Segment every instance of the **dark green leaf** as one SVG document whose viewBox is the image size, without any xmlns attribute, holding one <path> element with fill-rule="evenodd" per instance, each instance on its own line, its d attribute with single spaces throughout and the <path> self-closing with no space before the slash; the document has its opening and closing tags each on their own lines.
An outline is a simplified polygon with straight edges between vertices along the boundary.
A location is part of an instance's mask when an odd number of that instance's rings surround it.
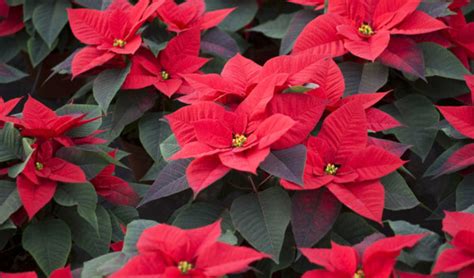
<svg viewBox="0 0 474 278">
<path fill-rule="evenodd" d="M 71 231 L 66 223 L 65 223 L 59 219 L 50 219 L 35 223 L 30 223 L 24 231 L 22 239 L 22 244 L 25 250 L 29 252 L 33 257 L 43 272 L 48 275 L 57 268 L 61 268 L 66 264 L 71 248 Z"/>
<path fill-rule="evenodd" d="M 61 31 L 66 24 L 68 20 L 66 9 L 71 7 L 70 1 L 66 0 L 43 0 L 39 5 L 35 7 L 32 18 L 34 26 L 39 34 L 50 48 L 51 48 L 58 36 Z"/>
<path fill-rule="evenodd" d="M 385 208 L 392 211 L 405 210 L 413 208 L 420 204 L 419 202 L 414 194 L 402 176 L 397 172 L 395 172 L 381 179 L 382 183 L 385 189 Z"/>
<path fill-rule="evenodd" d="M 209 225 L 217 221 L 221 216 L 224 210 L 221 206 L 209 203 L 194 203 L 179 212 L 173 222 L 173 225 L 185 229 L 192 229 Z"/>
<path fill-rule="evenodd" d="M 4 84 L 14 82 L 27 76 L 29 75 L 13 67 L 6 64 L 0 63 L 0 84 Z"/>
<path fill-rule="evenodd" d="M 55 47 L 55 43 L 50 47 L 48 46 L 38 34 L 35 34 L 28 40 L 27 45 L 28 51 L 32 65 L 35 67 L 41 63 L 51 52 Z"/>
<path fill-rule="evenodd" d="M 444 47 L 434 43 L 422 43 L 421 45 L 423 50 L 425 61 L 425 73 L 427 77 L 432 76 L 437 76 L 454 79 L 460 80 L 464 80 L 464 75 L 470 74 L 469 72 L 455 55 L 448 49 Z"/>
<path fill-rule="evenodd" d="M 251 31 L 263 33 L 266 36 L 272 38 L 278 39 L 282 39 L 288 31 L 289 27 L 290 27 L 290 23 L 295 14 L 294 13 L 290 14 L 281 14 L 276 18 L 254 27 L 249 30 Z"/>
<path fill-rule="evenodd" d="M 299 185 L 303 186 L 303 178 L 304 170 L 306 162 L 306 147 L 303 145 L 298 145 L 288 149 L 276 151 L 272 151 L 267 157 L 260 165 L 260 168 L 269 173 L 275 176 L 292 182 Z"/>
<path fill-rule="evenodd" d="M 122 251 L 125 254 L 130 257 L 136 255 L 137 251 L 136 245 L 140 236 L 144 230 L 153 226 L 158 225 L 158 223 L 154 221 L 150 220 L 144 220 L 135 220 L 127 225 L 127 231 L 124 240 L 124 245 Z"/>
<path fill-rule="evenodd" d="M 110 104 L 117 93 L 120 89 L 130 71 L 130 63 L 127 67 L 120 69 L 112 69 L 106 70 L 100 73 L 94 81 L 93 86 L 93 94 L 95 99 L 101 108 L 104 113 L 108 110 Z"/>
<path fill-rule="evenodd" d="M 252 246 L 261 251 L 272 256 L 273 260 L 278 263 L 279 258 L 285 235 L 285 232 L 289 223 L 291 214 L 291 201 L 286 192 L 279 186 L 274 186 L 262 192 L 248 194 L 237 198 L 232 204 L 230 212 L 234 226 Z"/>
<path fill-rule="evenodd" d="M 23 154 L 22 145 L 22 140 L 19 130 L 15 129 L 13 123 L 6 123 L 3 129 L 0 130 L 0 162 L 5 162 L 11 160 L 17 159 L 21 159 Z"/>
<path fill-rule="evenodd" d="M 465 176 L 463 180 L 458 186 L 456 192 L 456 210 L 459 211 L 465 210 L 474 204 L 474 174 L 470 174 L 470 175 Z"/>
<path fill-rule="evenodd" d="M 0 183 L 0 224 L 2 224 L 9 219 L 12 214 L 21 208 L 22 204 L 18 193 L 16 184 L 13 182 L 2 180 Z"/>
<path fill-rule="evenodd" d="M 242 28 L 252 21 L 256 14 L 258 10 L 258 5 L 256 0 L 206 0 L 206 7 L 207 11 L 211 11 L 219 9 L 230 8 L 237 8 L 218 26 L 221 28 L 228 31 L 234 32 Z"/>
</svg>

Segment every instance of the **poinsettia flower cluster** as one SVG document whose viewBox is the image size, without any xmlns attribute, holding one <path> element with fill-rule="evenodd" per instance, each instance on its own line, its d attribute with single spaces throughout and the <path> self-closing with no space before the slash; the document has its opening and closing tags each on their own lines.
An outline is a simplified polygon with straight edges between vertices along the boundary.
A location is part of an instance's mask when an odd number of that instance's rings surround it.
<svg viewBox="0 0 474 278">
<path fill-rule="evenodd" d="M 450 246 L 442 251 L 435 264 L 432 271 L 433 274 L 456 272 L 458 273 L 458 277 L 463 278 L 474 277 L 474 214 L 467 212 L 445 212 L 445 217 L 443 220 L 443 231 L 453 238 L 449 241 Z"/>
<path fill-rule="evenodd" d="M 23 17 L 23 6 L 10 7 L 6 0 L 0 0 L 0 37 L 8 36 L 16 33 L 24 28 Z"/>
<path fill-rule="evenodd" d="M 106 10 L 100 11 L 89 9 L 68 9 L 68 16 L 72 31 L 76 38 L 81 42 L 87 45 L 76 54 L 72 62 L 72 75 L 76 76 L 97 67 L 105 64 L 115 58 L 119 58 L 125 55 L 132 55 L 139 49 L 142 43 L 142 39 L 138 31 L 146 21 L 157 9 L 163 3 L 161 1 L 150 4 L 150 0 L 141 0 L 134 6 L 125 0 L 115 0 Z"/>
<path fill-rule="evenodd" d="M 420 275 L 412 276 L 408 273 L 396 272 L 397 276 L 395 276 L 395 265 L 397 258 L 403 249 L 413 247 L 426 235 L 420 234 L 414 234 L 410 235 L 397 235 L 385 238 L 375 235 L 367 237 L 364 241 L 352 247 L 342 245 L 332 242 L 330 249 L 320 248 L 303 248 L 299 251 L 311 262 L 323 267 L 325 269 L 312 270 L 305 273 L 302 278 L 366 278 L 415 277 L 429 277 Z"/>
<path fill-rule="evenodd" d="M 15 99 L 5 103 L 0 100 L 2 114 L 0 121 L 13 123 L 20 131 L 21 136 L 31 139 L 31 153 L 26 158 L 25 164 L 16 180 L 19 196 L 27 215 L 31 219 L 52 200 L 59 183 L 87 183 L 86 175 L 80 167 L 57 156 L 57 151 L 62 148 L 86 144 L 104 144 L 103 140 L 95 137 L 96 133 L 83 137 L 72 137 L 69 132 L 97 119 L 85 119 L 86 114 L 66 115 L 59 115 L 30 96 L 25 104 L 20 117 L 7 116 L 21 99 Z M 115 165 L 109 165 L 98 174 L 91 182 L 95 187 L 98 194 L 113 203 L 121 205 L 127 205 L 134 204 L 138 198 L 136 194 L 127 182 L 113 175 Z"/>
<path fill-rule="evenodd" d="M 176 0 L 165 0 L 163 4 L 158 8 L 157 13 L 158 18 L 164 22 L 168 26 L 168 30 L 179 33 L 191 29 L 196 28 L 200 30 L 206 30 L 214 27 L 221 23 L 229 14 L 235 10 L 235 8 L 223 9 L 206 12 L 206 3 L 202 0 L 187 0 L 178 4 Z M 154 0 L 156 3 L 162 0 Z"/>
<path fill-rule="evenodd" d="M 463 135 L 474 140 L 474 76 L 465 76 L 466 82 L 471 91 L 471 105 L 463 106 L 437 106 L 438 109 L 448 122 L 459 132 Z M 474 144 L 472 143 L 464 146 L 454 152 L 444 164 L 439 174 L 440 175 L 461 170 L 474 164 L 472 154 L 474 151 Z"/>
<path fill-rule="evenodd" d="M 359 214 L 374 221 L 381 222 L 384 205 L 384 187 L 380 182 L 380 178 L 389 174 L 402 166 L 404 162 L 397 156 L 377 146 L 368 145 L 367 124 L 366 114 L 360 102 L 352 101 L 338 109 L 326 118 L 317 136 L 309 138 L 307 144 L 308 152 L 303 187 L 285 180 L 281 182 L 284 187 L 291 190 L 313 190 L 325 187 L 342 203 Z"/>
<path fill-rule="evenodd" d="M 134 257 L 122 268 L 110 276 L 111 278 L 132 277 L 221 277 L 227 274 L 231 274 L 245 271 L 251 263 L 268 257 L 267 255 L 246 247 L 234 246 L 217 241 L 221 235 L 221 221 L 217 221 L 216 223 L 196 229 L 185 230 L 172 226 L 162 224 L 146 229 L 141 235 L 137 243 L 138 255 Z"/>
<path fill-rule="evenodd" d="M 330 0 L 328 7 L 328 12 L 316 18 L 307 25 L 299 36 L 292 52 L 299 53 L 306 51 L 316 54 L 324 54 L 335 57 L 350 53 L 360 58 L 371 61 L 378 60 L 389 66 L 423 77 L 423 72 L 407 65 L 407 60 L 417 61 L 421 66 L 423 59 L 422 53 L 416 49 L 416 44 L 409 36 L 424 34 L 444 29 L 446 25 L 441 21 L 434 18 L 422 11 L 416 10 L 422 0 L 406 1 L 382 0 L 378 1 L 358 0 L 349 1 L 341 0 Z"/>
</svg>

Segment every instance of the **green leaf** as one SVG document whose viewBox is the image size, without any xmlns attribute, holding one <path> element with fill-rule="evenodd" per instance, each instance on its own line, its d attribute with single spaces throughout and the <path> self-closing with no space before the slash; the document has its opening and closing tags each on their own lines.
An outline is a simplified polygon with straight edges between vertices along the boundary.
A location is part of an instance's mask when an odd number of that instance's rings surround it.
<svg viewBox="0 0 474 278">
<path fill-rule="evenodd" d="M 58 214 L 71 228 L 72 232 L 72 238 L 76 245 L 93 257 L 97 257 L 102 255 L 108 253 L 112 235 L 112 229 L 110 217 L 106 210 L 101 205 L 97 205 L 96 212 L 98 224 L 98 232 L 72 208 L 61 208 Z"/>
<path fill-rule="evenodd" d="M 456 209 L 457 211 L 461 211 L 466 209 L 470 207 L 473 203 L 474 197 L 474 174 L 470 174 L 470 175 L 465 176 L 461 183 L 458 186 L 456 190 Z"/>
<path fill-rule="evenodd" d="M 81 278 L 101 278 L 105 277 L 114 271 L 108 271 L 103 269 L 102 266 L 107 265 L 113 262 L 119 261 L 123 256 L 121 252 L 115 252 L 98 257 L 84 263 L 84 266 L 81 273 Z M 122 266 L 121 264 L 117 264 L 118 268 Z"/>
<path fill-rule="evenodd" d="M 35 34 L 28 40 L 27 45 L 28 51 L 32 65 L 35 67 L 41 63 L 52 51 L 55 47 L 57 41 L 50 47 L 48 46 L 38 34 Z"/>
<path fill-rule="evenodd" d="M 22 143 L 23 151 L 23 162 L 16 164 L 8 169 L 8 176 L 11 178 L 16 178 L 23 170 L 26 165 L 30 159 L 34 151 L 31 146 L 32 142 L 32 140 L 28 138 L 22 138 L 21 143 Z"/>
<path fill-rule="evenodd" d="M 296 13 L 291 14 L 281 14 L 276 18 L 274 20 L 270 20 L 264 23 L 254 27 L 249 30 L 250 31 L 258 32 L 262 33 L 266 36 L 272 38 L 278 39 L 282 39 L 288 31 L 290 22 Z"/>
<path fill-rule="evenodd" d="M 224 210 L 222 206 L 214 204 L 201 202 L 199 203 L 194 203 L 186 207 L 178 213 L 176 217 L 173 222 L 173 225 L 185 229 L 191 229 L 209 225 L 217 221 L 221 216 Z"/>
<path fill-rule="evenodd" d="M 377 230 L 370 225 L 364 218 L 356 214 L 352 213 L 342 213 L 338 218 L 334 227 L 331 235 L 331 239 L 340 244 L 350 245 L 354 245 L 361 242 L 364 238 L 372 234 L 377 231 Z"/>
<path fill-rule="evenodd" d="M 164 159 L 168 161 L 170 157 L 180 150 L 180 147 L 177 142 L 176 138 L 174 134 L 172 134 L 160 144 L 160 148 L 161 154 L 162 155 Z"/>
<path fill-rule="evenodd" d="M 209 11 L 228 8 L 238 8 L 229 15 L 222 22 L 219 26 L 221 28 L 228 31 L 234 32 L 241 29 L 253 20 L 258 10 L 258 5 L 256 0 L 206 0 L 206 10 Z"/>
<path fill-rule="evenodd" d="M 21 159 L 23 152 L 21 144 L 22 140 L 19 130 L 15 129 L 13 123 L 6 123 L 3 129 L 0 130 L 0 162 L 5 162 L 11 160 L 17 159 Z"/>
<path fill-rule="evenodd" d="M 424 161 L 430 151 L 438 132 L 439 114 L 432 102 L 424 96 L 418 95 L 409 95 L 395 102 L 396 107 L 400 113 L 400 121 L 405 125 L 402 127 L 390 130 L 390 133 L 393 133 L 401 143 L 414 146 L 410 149 L 413 151 Z"/>
<path fill-rule="evenodd" d="M 297 12 L 293 17 L 289 24 L 288 30 L 282 40 L 279 52 L 281 56 L 282 55 L 287 54 L 291 51 L 296 40 L 299 35 L 302 31 L 304 27 L 320 13 L 310 10 L 304 9 Z"/>
<path fill-rule="evenodd" d="M 171 33 L 167 30 L 167 26 L 163 22 L 159 20 L 154 20 L 145 30 L 142 34 L 142 37 L 145 43 L 151 50 L 155 57 L 158 56 L 159 51 L 163 50 L 165 48 L 172 37 Z"/>
<path fill-rule="evenodd" d="M 405 180 L 398 172 L 395 172 L 381 179 L 382 183 L 385 189 L 385 208 L 392 211 L 405 210 L 413 208 L 419 205 L 419 202 L 414 194 L 408 185 Z"/>
<path fill-rule="evenodd" d="M 160 149 L 160 145 L 166 138 L 170 136 L 171 132 L 168 123 L 159 119 L 163 118 L 161 113 L 150 113 L 141 118 L 139 122 L 139 135 L 140 141 L 145 149 L 152 159 L 156 162 L 162 161 L 162 158 Z"/>
<path fill-rule="evenodd" d="M 267 157 L 260 165 L 261 169 L 275 176 L 292 182 L 298 185 L 303 186 L 303 178 L 304 170 L 306 162 L 306 153 L 307 151 L 305 145 L 297 145 L 287 149 L 275 151 L 272 151 Z"/>
<path fill-rule="evenodd" d="M 433 43 L 422 43 L 421 46 L 423 50 L 425 62 L 425 74 L 427 77 L 432 76 L 438 76 L 447 78 L 460 80 L 464 80 L 464 76 L 470 73 L 464 66 L 460 61 L 449 49 L 437 44 Z"/>
<path fill-rule="evenodd" d="M 22 247 L 31 254 L 43 272 L 48 275 L 55 269 L 63 267 L 66 263 L 71 249 L 71 231 L 66 223 L 59 219 L 51 219 L 43 221 L 29 224 L 24 231 L 22 239 Z"/>
<path fill-rule="evenodd" d="M 66 9 L 71 7 L 70 1 L 66 0 L 46 0 L 41 2 L 41 4 L 35 7 L 32 17 L 33 23 L 36 29 L 39 34 L 50 48 L 51 48 L 61 31 L 67 23 L 68 19 Z"/>
<path fill-rule="evenodd" d="M 141 220 L 135 220 L 127 225 L 127 231 L 124 240 L 124 244 L 122 252 L 130 257 L 135 255 L 138 251 L 136 245 L 140 236 L 145 229 L 158 225 L 157 221 L 139 219 Z"/>
<path fill-rule="evenodd" d="M 279 186 L 274 186 L 262 192 L 248 194 L 235 199 L 231 207 L 230 214 L 235 227 L 252 246 L 261 251 L 272 256 L 273 260 L 278 263 L 287 227 L 290 221 L 291 209 L 291 201 L 287 193 Z"/>
<path fill-rule="evenodd" d="M 439 174 L 442 170 L 444 165 L 451 155 L 455 152 L 463 147 L 465 145 L 461 142 L 458 142 L 449 148 L 436 158 L 436 159 L 433 163 L 425 172 L 423 176 L 424 177 L 435 177 L 439 175 Z"/>
<path fill-rule="evenodd" d="M 346 62 L 339 64 L 344 77 L 346 86 L 344 94 L 345 96 L 354 95 L 360 93 L 370 93 L 378 91 L 382 87 L 387 83 L 389 71 L 387 67 L 379 63 L 368 63 L 362 64 L 351 62 Z"/>
<path fill-rule="evenodd" d="M 94 81 L 93 86 L 93 94 L 95 99 L 101 108 L 104 113 L 107 112 L 109 106 L 115 96 L 120 89 L 130 71 L 131 64 L 128 64 L 127 67 L 120 69 L 112 69 L 106 70 L 100 73 Z"/>
<path fill-rule="evenodd" d="M 19 80 L 29 75 L 13 67 L 6 64 L 0 63 L 0 84 L 4 84 L 14 82 Z"/>
<path fill-rule="evenodd" d="M 6 37 L 0 37 L 0 49 L 2 50 L 0 53 L 0 64 L 9 62 L 11 60 L 16 56 L 18 55 L 18 54 L 21 50 L 22 43 L 24 43 L 23 38 L 19 38 L 16 36 L 8 36 Z"/>
<path fill-rule="evenodd" d="M 54 199 L 58 204 L 65 206 L 77 206 L 77 211 L 81 217 L 94 227 L 95 230 L 98 231 L 98 225 L 96 213 L 96 205 L 98 198 L 95 189 L 91 183 L 86 183 L 82 184 L 61 184 L 57 187 Z"/>
<path fill-rule="evenodd" d="M 9 219 L 12 214 L 21 208 L 22 204 L 18 193 L 16 184 L 13 182 L 2 180 L 0 183 L 0 224 L 2 224 Z"/>
</svg>

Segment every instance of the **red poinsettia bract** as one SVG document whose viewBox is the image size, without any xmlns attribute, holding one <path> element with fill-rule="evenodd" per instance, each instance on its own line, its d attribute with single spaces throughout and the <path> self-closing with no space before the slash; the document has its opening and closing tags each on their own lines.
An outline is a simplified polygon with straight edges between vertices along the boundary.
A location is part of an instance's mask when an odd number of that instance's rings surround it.
<svg viewBox="0 0 474 278">
<path fill-rule="evenodd" d="M 276 85 L 284 80 L 284 76 L 276 75 L 257 85 L 251 94 L 234 112 L 226 111 L 224 107 L 212 102 L 202 102 L 185 107 L 166 117 L 182 149 L 174 155 L 171 159 L 195 158 L 188 167 L 186 172 L 188 181 L 192 189 L 197 193 L 225 175 L 232 169 L 255 173 L 260 163 L 269 155 L 271 146 L 295 125 L 295 121 L 289 117 L 282 114 L 274 114 L 267 118 L 264 112 L 268 103 L 272 99 Z"/>
<path fill-rule="evenodd" d="M 412 248 L 424 235 L 397 235 L 393 237 L 385 238 L 378 240 L 371 244 L 359 253 L 359 250 L 363 248 L 363 242 L 354 248 L 354 247 L 340 245 L 334 242 L 331 243 L 332 249 L 314 249 L 306 248 L 300 249 L 304 256 L 308 258 L 310 262 L 322 266 L 325 270 L 314 270 L 306 272 L 302 278 L 388 278 L 392 277 L 396 260 L 403 248 Z"/>
<path fill-rule="evenodd" d="M 122 87 L 124 89 L 141 89 L 149 86 L 153 86 L 167 96 L 170 97 L 181 89 L 184 83 L 182 75 L 195 73 L 209 60 L 204 58 L 199 57 L 200 41 L 200 32 L 197 28 L 181 33 L 170 41 L 164 50 L 159 53 L 157 58 L 149 50 L 142 48 L 133 56 L 131 70 Z"/>
<path fill-rule="evenodd" d="M 51 140 L 40 144 L 34 145 L 35 149 L 31 157 L 27 163 L 24 169 L 17 178 L 17 185 L 20 198 L 25 209 L 30 219 L 52 199 L 56 191 L 58 182 L 69 183 L 83 183 L 87 182 L 84 172 L 81 168 L 71 163 L 59 158 L 55 157 L 54 154 L 57 149 L 57 144 Z"/>
<path fill-rule="evenodd" d="M 158 16 L 168 26 L 168 30 L 178 33 L 189 29 L 196 28 L 203 30 L 209 29 L 216 26 L 224 20 L 235 8 L 224 9 L 206 12 L 206 5 L 204 0 L 187 0 L 179 4 L 177 4 L 175 0 L 165 0 L 163 4 L 158 9 Z"/>
<path fill-rule="evenodd" d="M 328 13 L 318 17 L 309 23 L 304 29 L 295 43 L 293 51 L 297 53 L 309 50 L 314 53 L 331 55 L 335 57 L 343 55 L 349 52 L 358 57 L 368 60 L 373 61 L 379 58 L 385 63 L 418 75 L 422 74 L 407 67 L 404 58 L 408 58 L 422 60 L 422 54 L 414 50 L 416 48 L 414 42 L 403 36 L 429 33 L 446 28 L 445 24 L 423 12 L 416 10 L 421 0 L 382 0 L 378 1 L 364 0 L 334 0 L 329 2 Z"/>
<path fill-rule="evenodd" d="M 359 102 L 353 101 L 343 106 L 328 116 L 324 122 L 320 131 L 316 137 L 311 137 L 307 143 L 308 152 L 304 176 L 304 183 L 303 187 L 284 180 L 280 181 L 284 187 L 291 190 L 312 190 L 326 187 L 342 203 L 360 215 L 380 223 L 384 206 L 384 187 L 380 182 L 380 178 L 393 172 L 404 164 L 400 158 L 376 146 L 368 146 L 367 124 L 366 115 L 363 107 Z"/>
<path fill-rule="evenodd" d="M 1 96 L 0 98 L 0 127 L 2 127 L 5 122 L 12 122 L 16 123 L 19 121 L 15 118 L 7 116 L 13 111 L 13 110 L 21 99 L 22 98 L 17 98 L 9 100 L 10 101 L 5 102 Z"/>
<path fill-rule="evenodd" d="M 472 104 L 468 106 L 436 106 L 448 122 L 459 132 L 465 136 L 474 139 L 474 105 Z M 452 154 L 443 166 L 439 174 L 440 175 L 450 172 L 453 172 L 465 168 L 474 164 L 474 144 L 467 144 Z M 474 98 L 474 76 L 465 76 L 466 83 L 471 90 L 471 98 Z"/>
<path fill-rule="evenodd" d="M 24 28 L 23 17 L 23 7 L 21 6 L 15 7 L 11 7 L 8 5 L 6 0 L 0 0 L 0 37 L 6 36 L 14 34 Z"/>
<path fill-rule="evenodd" d="M 110 278 L 132 277 L 198 277 L 202 278 L 211 277 L 221 277 L 228 274 L 245 271 L 252 262 L 269 257 L 250 248 L 234 246 L 217 241 L 221 234 L 220 221 L 210 225 L 196 229 L 184 230 L 164 224 L 160 224 L 156 226 L 146 229 L 140 237 L 137 244 L 138 255 L 130 260 L 124 267 L 114 274 Z"/>
<path fill-rule="evenodd" d="M 105 11 L 101 11 L 90 9 L 67 9 L 70 26 L 73 33 L 78 40 L 87 45 L 76 54 L 72 62 L 72 73 L 74 77 L 91 69 L 102 65 L 120 55 L 125 55 L 134 54 L 139 48 L 142 42 L 141 36 L 137 33 L 139 29 L 148 18 L 156 11 L 163 1 L 158 1 L 150 5 L 150 0 L 141 0 L 133 7 L 128 1 L 122 0 L 115 0 Z"/>
<path fill-rule="evenodd" d="M 438 258 L 433 269 L 432 274 L 438 274 L 444 272 L 458 272 L 458 278 L 470 278 L 474 276 L 474 214 L 465 212 L 446 212 L 446 216 L 443 220 L 443 230 L 453 238 L 450 241 L 452 248 L 445 249 Z"/>
<path fill-rule="evenodd" d="M 64 146 L 70 146 L 75 145 L 74 139 L 70 138 L 66 133 L 70 130 L 95 120 L 96 119 L 84 120 L 85 114 L 80 114 L 75 116 L 69 115 L 59 116 L 52 110 L 30 96 L 24 106 L 22 113 L 22 118 L 18 120 L 18 124 L 21 128 L 21 134 L 25 137 L 32 137 L 42 142 L 52 139 Z M 17 119 L 13 122 L 16 123 Z"/>
<path fill-rule="evenodd" d="M 139 198 L 137 194 L 133 189 L 128 182 L 114 175 L 115 170 L 116 166 L 113 164 L 107 166 L 90 181 L 94 187 L 98 195 L 102 197 L 112 203 L 118 205 L 129 206 L 133 206 L 137 204 Z M 110 157 L 115 157 L 115 151 L 109 153 Z"/>
<path fill-rule="evenodd" d="M 49 278 L 73 278 L 72 271 L 71 273 L 70 265 L 66 267 L 54 270 L 50 275 Z M 0 272 L 0 278 L 37 278 L 38 276 L 35 272 L 31 271 L 32 272 L 12 273 L 6 273 Z"/>
</svg>

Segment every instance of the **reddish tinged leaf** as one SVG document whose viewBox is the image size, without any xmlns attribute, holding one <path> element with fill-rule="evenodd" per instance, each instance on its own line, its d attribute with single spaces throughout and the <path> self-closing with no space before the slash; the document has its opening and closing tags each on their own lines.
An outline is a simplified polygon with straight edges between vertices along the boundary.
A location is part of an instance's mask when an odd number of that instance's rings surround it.
<svg viewBox="0 0 474 278">
<path fill-rule="evenodd" d="M 90 181 L 96 190 L 97 194 L 112 203 L 117 205 L 128 206 L 135 206 L 138 202 L 139 198 L 137 194 L 129 184 L 129 183 L 118 177 L 114 176 L 99 175 Z"/>
<path fill-rule="evenodd" d="M 24 28 L 23 17 L 23 8 L 20 6 L 15 7 L 11 7 L 7 4 L 6 0 L 0 0 L 0 37 L 8 36 L 16 33 Z"/>
<path fill-rule="evenodd" d="M 209 156 L 207 157 L 197 158 L 191 162 L 186 171 L 186 174 L 189 185 L 193 190 L 196 194 L 203 190 L 213 183 L 226 175 L 231 169 L 223 165 L 217 156 Z"/>
<path fill-rule="evenodd" d="M 306 148 L 302 145 L 297 145 L 291 148 L 278 151 L 272 151 L 260 165 L 261 169 L 272 175 L 293 183 L 295 183 L 301 186 L 303 185 L 303 177 L 306 160 Z"/>
<path fill-rule="evenodd" d="M 368 129 L 376 132 L 383 131 L 401 126 L 401 123 L 397 121 L 397 120 L 387 113 L 384 112 L 378 109 L 372 108 L 370 108 L 366 110 L 367 121 L 368 123 Z"/>
<path fill-rule="evenodd" d="M 441 113 L 452 126 L 458 131 L 462 134 L 470 138 L 474 138 L 474 106 L 436 106 Z"/>
<path fill-rule="evenodd" d="M 400 143 L 389 140 L 381 139 L 372 137 L 368 137 L 368 146 L 372 145 L 375 146 L 379 147 L 393 154 L 398 157 L 400 157 L 412 146 L 402 144 Z"/>
<path fill-rule="evenodd" d="M 387 48 L 380 56 L 378 59 L 381 63 L 388 66 L 399 70 L 416 76 L 420 78 L 425 79 L 424 68 L 424 62 L 423 53 L 421 49 L 417 46 L 416 42 L 408 38 L 399 37 L 391 38 L 390 43 Z"/>
<path fill-rule="evenodd" d="M 384 205 L 384 186 L 378 181 L 371 181 L 363 183 L 346 184 L 342 185 L 331 183 L 327 187 L 336 197 L 341 202 L 355 212 L 369 219 L 381 224 Z"/>
<path fill-rule="evenodd" d="M 292 218 L 291 216 L 292 229 L 295 236 L 295 240 L 298 247 L 311 247 L 324 237 L 334 224 L 340 211 L 341 206 L 339 201 L 330 193 L 326 190 L 322 189 L 302 192 L 296 192 L 292 199 Z"/>
<path fill-rule="evenodd" d="M 440 171 L 437 176 L 443 175 L 448 173 L 452 173 L 461 170 L 474 164 L 474 144 L 468 144 L 453 153 L 449 158 L 443 165 Z"/>
</svg>

